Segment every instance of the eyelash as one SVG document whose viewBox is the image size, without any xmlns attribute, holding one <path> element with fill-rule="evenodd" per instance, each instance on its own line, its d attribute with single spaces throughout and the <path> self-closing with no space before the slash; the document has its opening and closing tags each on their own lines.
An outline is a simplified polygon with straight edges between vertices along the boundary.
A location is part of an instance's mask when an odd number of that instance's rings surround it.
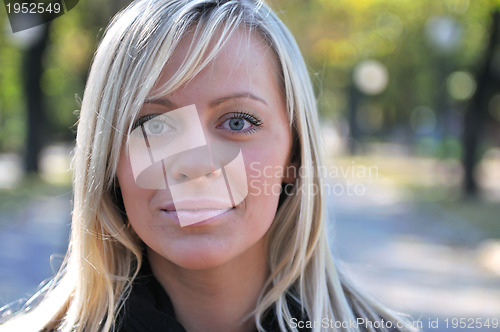
<svg viewBox="0 0 500 332">
<path fill-rule="evenodd" d="M 134 122 L 132 126 L 132 131 L 139 127 L 148 121 L 160 115 L 162 115 L 157 113 L 155 114 L 150 114 L 143 116 L 139 118 L 135 121 Z"/>
<path fill-rule="evenodd" d="M 242 132 L 232 131 L 232 134 L 238 134 L 242 133 L 246 134 L 250 134 L 254 132 L 260 128 L 263 124 L 261 120 L 256 116 L 246 112 L 239 111 L 232 113 L 226 114 L 221 124 L 229 120 L 234 119 L 242 118 L 251 123 L 254 127 Z M 156 114 L 150 114 L 143 116 L 139 118 L 133 123 L 132 127 L 132 131 L 139 127 L 148 121 L 162 114 L 154 113 Z"/>
</svg>

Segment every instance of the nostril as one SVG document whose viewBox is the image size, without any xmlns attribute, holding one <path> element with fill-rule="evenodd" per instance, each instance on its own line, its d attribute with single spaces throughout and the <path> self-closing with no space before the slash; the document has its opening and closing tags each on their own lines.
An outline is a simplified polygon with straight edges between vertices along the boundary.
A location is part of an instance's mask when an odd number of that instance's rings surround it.
<svg viewBox="0 0 500 332">
<path fill-rule="evenodd" d="M 217 169 L 217 170 L 210 171 L 209 173 L 205 174 L 205 178 L 206 177 L 210 179 L 215 178 L 219 176 L 220 176 L 221 172 L 221 169 Z"/>
<path fill-rule="evenodd" d="M 180 173 L 178 176 L 178 180 L 183 181 L 188 180 L 189 178 L 189 176 L 183 173 Z"/>
<path fill-rule="evenodd" d="M 203 180 L 201 179 L 209 180 L 213 180 L 221 176 L 222 176 L 222 171 L 220 168 L 213 171 L 213 168 L 209 167 L 202 169 L 197 169 L 197 167 L 189 168 L 191 167 L 185 167 L 177 171 L 173 170 L 166 170 L 166 173 L 169 174 L 171 179 L 175 182 L 183 182 L 196 179 Z"/>
</svg>

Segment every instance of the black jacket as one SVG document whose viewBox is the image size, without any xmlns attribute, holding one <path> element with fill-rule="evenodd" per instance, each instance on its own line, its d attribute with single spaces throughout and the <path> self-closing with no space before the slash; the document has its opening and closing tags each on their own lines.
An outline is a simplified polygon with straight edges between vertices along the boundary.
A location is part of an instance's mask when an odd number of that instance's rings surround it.
<svg viewBox="0 0 500 332">
<path fill-rule="evenodd" d="M 153 275 L 146 258 L 139 274 L 134 282 L 131 293 L 117 319 L 117 332 L 187 332 L 184 328 L 176 319 L 172 303 L 169 297 L 162 287 Z M 280 331 L 274 312 L 270 311 L 264 318 L 263 325 L 267 332 L 276 332 Z M 288 302 L 297 304 L 290 308 L 292 314 L 300 320 L 307 320 L 306 316 L 301 314 L 300 305 L 290 297 Z M 310 331 L 310 329 L 302 329 L 301 332 L 305 332 Z"/>
</svg>

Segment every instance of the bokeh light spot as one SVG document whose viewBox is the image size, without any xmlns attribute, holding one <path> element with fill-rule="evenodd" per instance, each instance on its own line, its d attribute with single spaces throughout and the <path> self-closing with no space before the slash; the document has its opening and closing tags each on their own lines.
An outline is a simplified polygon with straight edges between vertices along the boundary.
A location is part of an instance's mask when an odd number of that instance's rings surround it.
<svg viewBox="0 0 500 332">
<path fill-rule="evenodd" d="M 382 93 L 386 88 L 388 84 L 389 80 L 389 76 L 387 68 L 381 63 L 375 60 L 365 60 L 358 64 L 355 69 L 354 74 L 354 81 L 359 90 L 364 93 L 368 95 L 376 95 Z"/>
<path fill-rule="evenodd" d="M 473 76 L 468 72 L 458 71 L 451 74 L 447 79 L 446 83 L 448 91 L 453 98 L 457 100 L 467 100 L 471 98 L 476 90 L 476 82 Z"/>
</svg>

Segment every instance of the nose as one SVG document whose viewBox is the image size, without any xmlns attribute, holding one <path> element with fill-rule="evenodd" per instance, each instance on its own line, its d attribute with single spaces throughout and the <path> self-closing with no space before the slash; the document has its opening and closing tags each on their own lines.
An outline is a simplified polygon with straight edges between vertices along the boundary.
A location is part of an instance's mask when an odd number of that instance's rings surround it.
<svg viewBox="0 0 500 332">
<path fill-rule="evenodd" d="M 195 180 L 199 182 L 206 182 L 217 179 L 222 175 L 222 171 L 220 167 L 216 167 L 213 160 L 207 145 L 187 150 L 170 157 L 165 161 L 165 165 L 167 180 L 170 185 L 181 183 L 186 181 Z"/>
</svg>

